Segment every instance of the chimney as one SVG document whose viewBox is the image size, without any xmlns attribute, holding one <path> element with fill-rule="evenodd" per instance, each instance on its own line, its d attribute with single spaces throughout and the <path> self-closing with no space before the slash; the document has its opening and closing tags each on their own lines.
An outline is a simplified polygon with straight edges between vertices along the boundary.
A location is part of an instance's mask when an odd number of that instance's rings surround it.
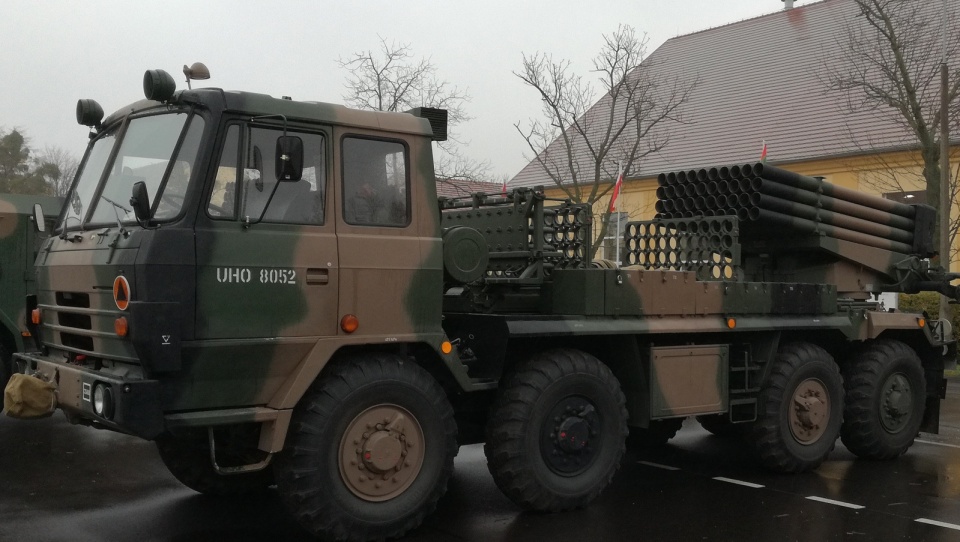
<svg viewBox="0 0 960 542">
<path fill-rule="evenodd" d="M 782 0 L 784 3 L 784 10 L 789 10 L 793 8 L 794 0 Z"/>
</svg>

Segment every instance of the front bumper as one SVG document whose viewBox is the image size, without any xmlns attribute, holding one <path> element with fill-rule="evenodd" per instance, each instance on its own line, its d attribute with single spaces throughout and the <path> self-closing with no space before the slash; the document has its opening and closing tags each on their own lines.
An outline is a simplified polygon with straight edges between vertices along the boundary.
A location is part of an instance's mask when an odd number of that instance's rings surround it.
<svg viewBox="0 0 960 542">
<path fill-rule="evenodd" d="M 57 406 L 74 422 L 101 426 L 150 440 L 156 438 L 164 429 L 164 422 L 161 397 L 161 385 L 157 380 L 126 379 L 48 358 L 37 353 L 14 354 L 26 374 L 34 374 L 56 386 Z M 100 415 L 95 412 L 93 403 L 94 391 L 98 385 L 104 388 L 104 394 L 110 397 L 113 404 Z"/>
</svg>

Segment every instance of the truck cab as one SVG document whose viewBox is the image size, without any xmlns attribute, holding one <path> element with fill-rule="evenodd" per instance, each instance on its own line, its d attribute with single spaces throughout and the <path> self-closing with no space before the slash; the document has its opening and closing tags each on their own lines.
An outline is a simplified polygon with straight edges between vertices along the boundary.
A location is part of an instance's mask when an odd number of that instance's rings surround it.
<svg viewBox="0 0 960 542">
<path fill-rule="evenodd" d="M 147 97 L 100 120 L 96 103 L 81 99 L 77 119 L 91 126 L 90 144 L 53 236 L 42 247 L 37 262 L 41 285 L 32 315 L 40 353 L 23 358 L 28 368 L 60 384 L 60 407 L 76 422 L 103 426 L 151 439 L 178 425 L 214 425 L 242 419 L 275 420 L 282 425 L 302 393 L 334 352 L 349 346 L 380 343 L 440 349 L 442 262 L 431 145 L 434 130 L 427 119 L 409 114 L 353 111 L 340 106 L 213 89 L 172 91 L 145 83 Z M 282 430 L 264 440 L 275 451 L 281 444 Z M 300 161 L 294 173 L 281 171 L 289 158 Z M 296 142 L 293 158 L 280 141 Z"/>
<path fill-rule="evenodd" d="M 52 196 L 1 194 L 0 199 L 0 266 L 0 386 L 4 388 L 14 369 L 12 354 L 34 346 L 26 325 L 27 321 L 23 299 L 26 295 L 36 293 L 36 277 L 33 266 L 40 246 L 52 228 L 64 198 Z M 44 222 L 42 229 L 35 225 L 36 218 L 32 215 L 33 204 L 39 204 L 41 211 L 38 219 Z"/>
</svg>

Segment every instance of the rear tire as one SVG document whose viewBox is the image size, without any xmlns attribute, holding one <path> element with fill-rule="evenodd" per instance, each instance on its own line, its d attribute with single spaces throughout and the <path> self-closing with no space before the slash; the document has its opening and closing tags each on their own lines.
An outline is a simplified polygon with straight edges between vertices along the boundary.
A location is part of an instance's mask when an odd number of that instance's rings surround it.
<svg viewBox="0 0 960 542">
<path fill-rule="evenodd" d="M 202 494 L 223 497 L 247 495 L 264 491 L 274 483 L 272 470 L 269 466 L 263 470 L 249 473 L 221 475 L 216 472 L 211 461 L 206 433 L 197 432 L 188 436 L 175 436 L 167 434 L 157 438 L 156 443 L 161 459 L 171 474 L 184 485 Z M 260 459 L 242 455 L 233 457 L 231 462 L 221 466 L 234 466 L 246 463 L 254 463 Z M 221 459 L 223 451 L 218 446 L 218 463 Z"/>
<path fill-rule="evenodd" d="M 624 450 L 624 440 L 627 434 L 625 400 L 617 380 L 607 367 L 591 355 L 573 349 L 556 349 L 537 354 L 523 364 L 501 384 L 487 427 L 487 438 L 484 448 L 490 472 L 501 491 L 517 504 L 528 509 L 553 512 L 586 506 L 608 485 L 619 466 Z"/>
<path fill-rule="evenodd" d="M 892 459 L 905 453 L 913 443 L 922 421 L 925 404 L 926 386 L 921 361 L 914 350 L 902 342 L 889 340 L 879 340 L 871 343 L 853 359 L 844 371 L 846 394 L 844 421 L 841 430 L 841 440 L 850 451 L 862 458 L 875 459 Z"/>
<path fill-rule="evenodd" d="M 275 465 L 279 492 L 287 508 L 303 527 L 317 537 L 334 540 L 366 541 L 398 537 L 420 525 L 446 491 L 457 449 L 457 430 L 452 408 L 443 389 L 424 369 L 395 355 L 372 353 L 343 360 L 326 368 L 323 375 L 313 384 L 295 408 L 284 451 L 278 457 Z"/>
<path fill-rule="evenodd" d="M 817 468 L 833 449 L 840 430 L 843 410 L 843 385 L 839 371 L 831 355 L 820 347 L 809 343 L 793 343 L 782 346 L 762 386 L 758 401 L 758 418 L 753 425 L 750 437 L 763 465 L 774 471 L 788 473 L 804 472 Z"/>
</svg>

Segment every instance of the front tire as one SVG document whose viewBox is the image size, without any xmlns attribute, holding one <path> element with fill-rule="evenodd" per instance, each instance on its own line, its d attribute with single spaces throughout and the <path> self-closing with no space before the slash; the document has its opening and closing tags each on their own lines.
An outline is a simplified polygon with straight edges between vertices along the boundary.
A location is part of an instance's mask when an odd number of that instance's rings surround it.
<svg viewBox="0 0 960 542">
<path fill-rule="evenodd" d="M 758 401 L 758 417 L 752 428 L 751 440 L 764 466 L 777 472 L 794 473 L 812 470 L 819 466 L 834 447 L 841 425 L 843 409 L 843 383 L 838 369 L 831 355 L 819 346 L 808 343 L 791 343 L 781 347 L 762 386 Z"/>
<path fill-rule="evenodd" d="M 424 369 L 397 356 L 388 354 L 367 354 L 347 359 L 330 366 L 301 399 L 294 412 L 284 451 L 278 456 L 276 465 L 278 489 L 286 506 L 304 528 L 316 536 L 326 539 L 361 541 L 398 537 L 419 525 L 445 492 L 457 450 L 456 427 L 452 409 L 443 390 Z"/>
<path fill-rule="evenodd" d="M 521 365 L 502 383 L 488 422 L 486 442 L 484 448 L 490 472 L 501 491 L 517 504 L 528 509 L 553 512 L 586 506 L 608 485 L 619 466 L 627 433 L 625 400 L 617 380 L 607 367 L 591 355 L 573 349 L 557 349 L 540 353 Z"/>
<path fill-rule="evenodd" d="M 914 350 L 902 342 L 889 340 L 878 340 L 870 344 L 858 354 L 845 371 L 846 404 L 841 432 L 841 440 L 848 449 L 859 457 L 871 459 L 891 459 L 902 455 L 913 443 L 922 421 L 925 404 L 926 386 L 921 361 Z"/>
</svg>

